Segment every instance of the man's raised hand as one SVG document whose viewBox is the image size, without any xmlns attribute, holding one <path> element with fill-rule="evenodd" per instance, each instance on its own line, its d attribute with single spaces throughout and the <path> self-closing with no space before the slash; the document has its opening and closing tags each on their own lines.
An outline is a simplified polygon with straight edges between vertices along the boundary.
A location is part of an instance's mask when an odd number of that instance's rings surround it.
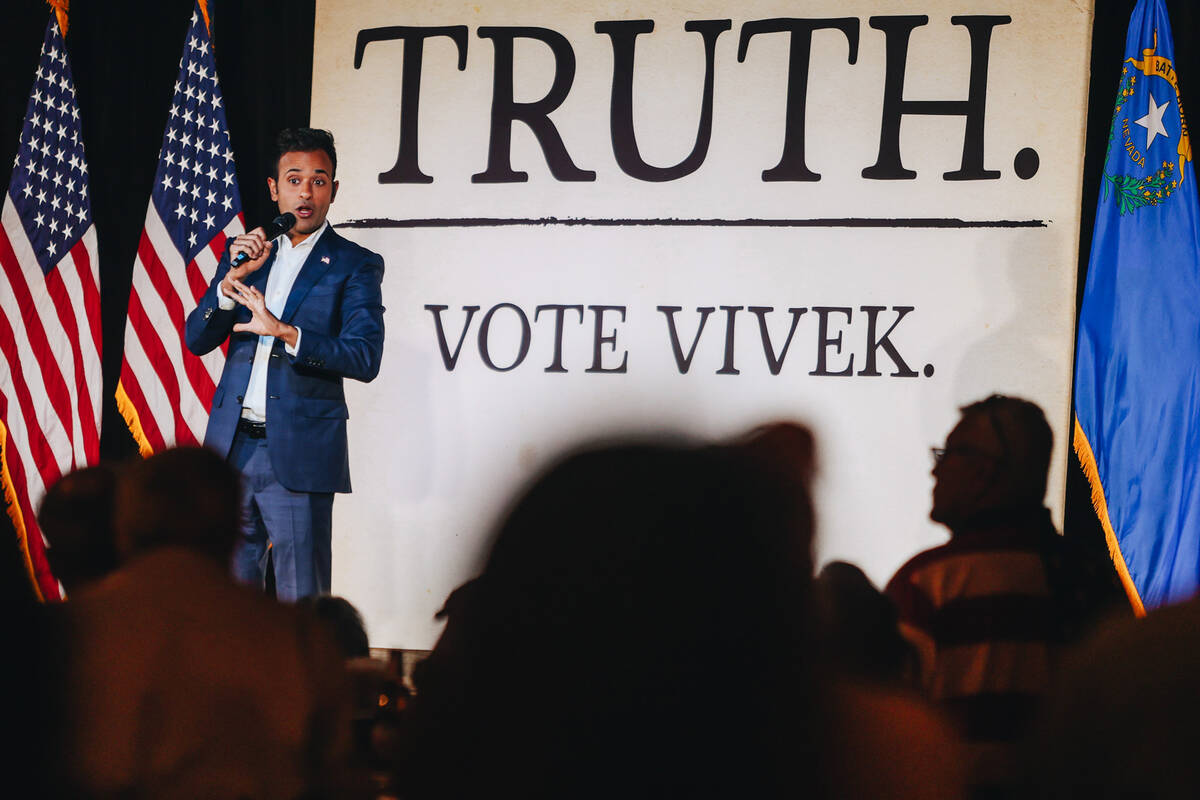
<svg viewBox="0 0 1200 800">
<path fill-rule="evenodd" d="M 266 239 L 263 228 L 259 227 L 238 236 L 234 240 L 229 249 L 229 257 L 231 261 L 244 254 L 250 259 L 236 267 L 231 267 L 221 284 L 221 290 L 226 296 L 237 299 L 232 285 L 232 281 L 238 281 L 261 267 L 273 249 L 273 242 Z"/>
<path fill-rule="evenodd" d="M 298 335 L 296 328 L 280 321 L 266 306 L 263 294 L 255 287 L 249 286 L 236 279 L 229 281 L 232 292 L 230 296 L 238 303 L 249 309 L 252 315 L 250 321 L 236 324 L 232 327 L 235 332 L 247 332 L 279 338 L 291 347 L 295 347 Z"/>
</svg>

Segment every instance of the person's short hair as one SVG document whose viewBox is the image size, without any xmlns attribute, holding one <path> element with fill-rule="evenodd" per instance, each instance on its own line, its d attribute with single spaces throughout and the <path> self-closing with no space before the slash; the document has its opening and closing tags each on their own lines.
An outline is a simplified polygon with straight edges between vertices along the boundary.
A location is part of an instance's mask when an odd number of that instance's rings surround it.
<svg viewBox="0 0 1200 800">
<path fill-rule="evenodd" d="M 118 541 L 127 552 L 138 552 L 164 546 L 181 546 L 203 553 L 223 562 L 230 558 L 240 527 L 240 477 L 227 462 L 211 450 L 198 447 L 181 447 L 163 451 L 145 460 L 132 463 L 124 471 L 118 485 L 115 519 Z"/>
<path fill-rule="evenodd" d="M 608 798 L 636 784 L 639 796 L 779 793 L 791 780 L 811 777 L 813 691 L 813 653 L 808 644 L 812 509 L 807 480 L 812 471 L 812 436 L 796 426 L 770 426 L 732 444 L 708 446 L 677 441 L 604 443 L 567 455 L 531 483 L 515 500 L 499 524 L 481 575 L 448 598 L 444 636 L 419 671 L 417 699 L 409 710 L 415 744 L 403 771 L 413 798 L 465 796 L 519 784 L 526 797 Z M 722 697 L 721 685 L 737 686 L 736 699 Z M 466 761 L 477 767 L 469 772 L 454 767 Z"/>
<path fill-rule="evenodd" d="M 37 513 L 39 526 L 50 545 L 47 556 L 54 574 L 69 592 L 86 582 L 100 578 L 117 567 L 116 541 L 113 526 L 113 515 L 117 481 L 117 472 L 110 464 L 101 464 L 76 470 L 64 476 L 50 487 L 42 500 Z"/>
<path fill-rule="evenodd" d="M 363 658 L 370 655 L 368 635 L 361 615 L 354 605 L 343 597 L 327 595 L 311 595 L 298 601 L 296 606 L 309 608 L 318 619 L 328 626 L 345 659 Z"/>
<path fill-rule="evenodd" d="M 1039 502 L 1044 499 L 1053 444 L 1053 434 L 1043 411 L 1037 404 L 1024 399 L 999 394 L 995 394 L 960 408 L 963 419 L 977 414 L 987 417 L 1002 448 L 1001 458 L 1005 474 L 1011 482 L 1017 500 Z"/>
<path fill-rule="evenodd" d="M 311 152 L 319 150 L 323 151 L 329 156 L 332 168 L 331 178 L 336 178 L 337 158 L 333 134 L 328 130 L 303 127 L 296 128 L 286 128 L 280 131 L 276 139 L 276 148 L 272 171 L 272 177 L 278 179 L 279 162 L 283 155 L 293 152 Z"/>
</svg>

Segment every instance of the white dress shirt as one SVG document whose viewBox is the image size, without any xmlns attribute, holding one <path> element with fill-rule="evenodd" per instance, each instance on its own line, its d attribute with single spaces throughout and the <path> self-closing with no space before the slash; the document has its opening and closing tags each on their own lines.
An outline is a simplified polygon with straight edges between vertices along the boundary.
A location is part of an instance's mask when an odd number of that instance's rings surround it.
<svg viewBox="0 0 1200 800">
<path fill-rule="evenodd" d="M 282 313 L 295 281 L 317 241 L 329 226 L 326 220 L 319 229 L 294 247 L 286 234 L 282 234 L 274 240 L 275 259 L 270 269 L 264 293 L 266 308 L 278 318 Z M 257 422 L 266 422 L 266 394 L 267 368 L 275 337 L 269 336 L 260 336 L 253 362 L 251 373 L 243 401 L 242 417 Z M 223 294 L 217 301 L 223 310 L 230 310 L 237 303 Z M 301 330 L 297 328 L 296 347 L 285 345 L 286 353 L 295 356 L 300 343 Z"/>
</svg>

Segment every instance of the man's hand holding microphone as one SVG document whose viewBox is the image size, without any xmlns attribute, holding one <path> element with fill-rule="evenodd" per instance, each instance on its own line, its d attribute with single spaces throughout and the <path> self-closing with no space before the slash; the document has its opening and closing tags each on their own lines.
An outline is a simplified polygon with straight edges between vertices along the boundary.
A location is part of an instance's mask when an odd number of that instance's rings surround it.
<svg viewBox="0 0 1200 800">
<path fill-rule="evenodd" d="M 295 348 L 299 331 L 294 327 L 281 322 L 266 306 L 263 294 L 256 287 L 248 286 L 241 281 L 244 277 L 260 268 L 269 256 L 273 248 L 273 240 L 281 234 L 287 232 L 297 221 L 292 213 L 283 213 L 267 226 L 256 228 L 236 237 L 230 247 L 231 266 L 220 284 L 220 291 L 226 296 L 249 309 L 253 315 L 249 322 L 235 324 L 232 329 L 236 332 L 249 332 L 281 339 L 291 348 Z"/>
</svg>

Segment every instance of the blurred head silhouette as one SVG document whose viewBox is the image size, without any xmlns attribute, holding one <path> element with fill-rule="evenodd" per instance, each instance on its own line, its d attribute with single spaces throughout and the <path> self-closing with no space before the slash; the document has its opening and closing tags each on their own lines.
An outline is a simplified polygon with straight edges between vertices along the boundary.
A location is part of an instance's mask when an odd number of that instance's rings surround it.
<svg viewBox="0 0 1200 800">
<path fill-rule="evenodd" d="M 163 546 L 183 547 L 205 554 L 222 563 L 228 562 L 238 532 L 239 514 L 239 484 L 237 475 L 224 459 L 206 448 L 182 447 L 163 451 L 143 461 L 131 463 L 121 476 L 118 488 L 115 524 L 119 546 L 123 554 L 133 554 Z"/>
<path fill-rule="evenodd" d="M 116 568 L 118 563 L 113 518 L 117 479 L 116 472 L 108 465 L 102 464 L 71 472 L 52 485 L 41 502 L 37 515 L 39 526 L 50 545 L 47 554 L 53 573 L 69 593 L 88 583 L 104 576 Z"/>
<path fill-rule="evenodd" d="M 572 455 L 550 469 L 517 499 L 501 525 L 482 575 L 453 593 L 445 608 L 447 630 L 419 676 L 409 774 L 414 797 L 461 796 L 482 790 L 517 789 L 532 797 L 708 796 L 784 784 L 806 752 L 806 620 L 812 517 L 807 481 L 812 468 L 812 436 L 794 425 L 766 428 L 731 446 L 636 444 L 601 447 Z"/>
<path fill-rule="evenodd" d="M 930 516 L 953 530 L 981 515 L 1040 506 L 1045 494 L 1053 435 L 1041 409 L 1033 402 L 1001 395 L 993 395 L 963 408 L 961 420 L 950 433 L 943 449 L 935 452 L 933 501 Z"/>
<path fill-rule="evenodd" d="M 849 677 L 878 683 L 899 685 L 911 679 L 916 669 L 915 654 L 900 633 L 896 608 L 872 583 L 859 567 L 846 562 L 836 561 L 824 565 L 814 584 L 814 605 L 822 654 L 826 661 L 840 673 Z"/>
<path fill-rule="evenodd" d="M 346 659 L 366 658 L 370 656 L 369 638 L 362 616 L 356 607 L 343 597 L 327 595 L 311 595 L 297 600 L 297 607 L 307 608 L 324 624 L 333 636 Z"/>
</svg>

